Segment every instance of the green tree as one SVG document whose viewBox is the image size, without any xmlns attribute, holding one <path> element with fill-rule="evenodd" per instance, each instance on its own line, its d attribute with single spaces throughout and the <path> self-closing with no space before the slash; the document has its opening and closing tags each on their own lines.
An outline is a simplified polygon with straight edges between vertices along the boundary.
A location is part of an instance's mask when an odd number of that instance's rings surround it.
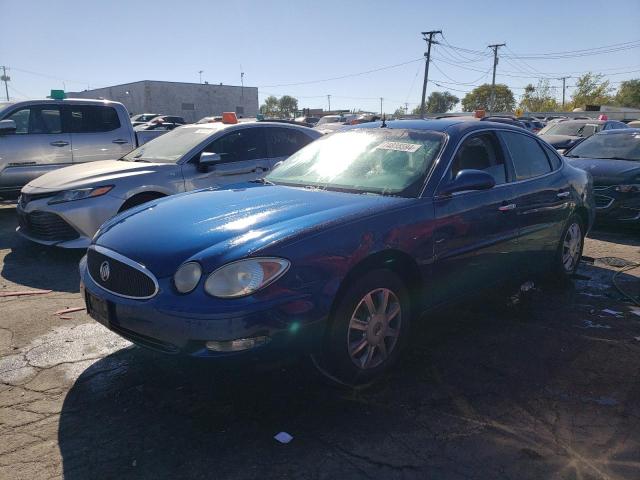
<svg viewBox="0 0 640 480">
<path fill-rule="evenodd" d="M 583 108 L 587 105 L 605 105 L 613 101 L 611 94 L 612 89 L 608 80 L 603 79 L 605 75 L 588 72 L 577 79 L 574 91 L 571 100 L 571 108 Z"/>
<path fill-rule="evenodd" d="M 489 110 L 491 94 L 491 84 L 483 84 L 465 95 L 461 102 L 463 110 L 468 112 L 480 109 Z M 506 84 L 495 84 L 495 99 L 493 111 L 498 112 L 502 112 L 513 111 L 516 103 L 513 93 Z"/>
<path fill-rule="evenodd" d="M 279 111 L 281 116 L 286 118 L 290 117 L 295 114 L 298 109 L 298 103 L 297 99 L 293 97 L 288 95 L 283 95 L 278 101 Z"/>
<path fill-rule="evenodd" d="M 623 81 L 620 86 L 615 98 L 616 103 L 621 106 L 625 107 L 640 108 L 640 79 L 633 79 L 631 80 Z"/>
<path fill-rule="evenodd" d="M 276 116 L 279 112 L 279 102 L 276 96 L 271 95 L 266 98 L 264 102 L 260 107 L 260 111 L 263 115 L 272 116 Z"/>
<path fill-rule="evenodd" d="M 404 108 L 403 107 L 399 107 L 394 111 L 393 116 L 396 117 L 401 117 L 406 115 L 406 112 Z"/>
<path fill-rule="evenodd" d="M 459 98 L 447 91 L 443 92 L 432 92 L 427 99 L 425 107 L 425 111 L 429 113 L 445 113 L 454 108 L 456 104 L 460 101 Z M 411 112 L 414 114 L 420 114 L 420 105 Z"/>
<path fill-rule="evenodd" d="M 526 111 L 533 112 L 543 112 L 556 111 L 560 109 L 560 106 L 554 97 L 548 80 L 539 80 L 538 84 L 535 88 L 532 84 L 526 86 L 519 105 L 520 108 Z"/>
</svg>

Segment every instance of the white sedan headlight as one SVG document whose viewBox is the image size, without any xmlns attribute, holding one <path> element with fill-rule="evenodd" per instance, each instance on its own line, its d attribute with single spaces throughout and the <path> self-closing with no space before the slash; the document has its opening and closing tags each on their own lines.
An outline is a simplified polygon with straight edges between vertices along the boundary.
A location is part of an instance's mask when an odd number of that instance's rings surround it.
<svg viewBox="0 0 640 480">
<path fill-rule="evenodd" d="M 280 258 L 249 258 L 228 264 L 216 270 L 210 274 L 205 283 L 205 291 L 210 295 L 220 298 L 235 298 L 250 295 L 280 278 L 288 269 L 290 265 L 290 261 Z"/>
<path fill-rule="evenodd" d="M 189 293 L 196 287 L 202 275 L 202 269 L 199 263 L 195 262 L 187 262 L 180 266 L 174 275 L 174 284 L 179 293 Z"/>
<path fill-rule="evenodd" d="M 48 203 L 49 205 L 84 199 L 86 198 L 102 196 L 112 190 L 114 188 L 113 184 L 108 186 L 104 186 L 69 190 L 61 192 L 54 196 Z"/>
</svg>

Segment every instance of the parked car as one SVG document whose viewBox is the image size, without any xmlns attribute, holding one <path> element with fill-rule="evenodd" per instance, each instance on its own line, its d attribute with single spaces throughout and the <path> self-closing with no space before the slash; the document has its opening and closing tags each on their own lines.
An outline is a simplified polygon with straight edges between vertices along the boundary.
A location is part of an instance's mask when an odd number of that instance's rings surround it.
<svg viewBox="0 0 640 480">
<path fill-rule="evenodd" d="M 569 163 L 574 166 L 588 171 L 593 177 L 597 219 L 604 222 L 611 221 L 640 225 L 640 129 L 627 129 L 604 131 L 591 136 L 565 153 Z"/>
<path fill-rule="evenodd" d="M 640 128 L 640 120 L 632 120 L 634 121 L 629 121 L 627 124 L 628 127 L 633 128 Z"/>
<path fill-rule="evenodd" d="M 628 128 L 628 126 L 622 122 L 613 120 L 567 120 L 553 124 L 549 124 L 537 134 L 561 153 L 567 150 L 584 139 L 600 131 L 613 129 Z"/>
<path fill-rule="evenodd" d="M 545 127 L 542 121 L 535 117 L 524 117 L 520 116 L 522 117 L 517 117 L 517 120 L 521 121 L 525 126 L 525 128 L 533 133 L 537 133 Z"/>
<path fill-rule="evenodd" d="M 460 302 L 463 296 L 542 274 L 564 279 L 574 274 L 580 260 L 584 236 L 593 222 L 593 204 L 589 174 L 566 164 L 554 150 L 524 129 L 490 122 L 404 120 L 355 126 L 317 140 L 295 154 L 260 182 L 237 185 L 232 189 L 192 192 L 149 203 L 115 217 L 100 229 L 80 264 L 81 283 L 90 316 L 134 343 L 168 353 L 215 359 L 281 352 L 290 348 L 312 354 L 323 371 L 348 385 L 371 381 L 393 364 L 410 335 L 410 328 L 420 312 L 451 302 Z"/>
<path fill-rule="evenodd" d="M 321 135 L 313 129 L 288 125 L 249 122 L 233 124 L 218 123 L 182 126 L 142 146 L 119 159 L 74 166 L 52 172 L 36 179 L 23 188 L 18 204 L 19 234 L 37 243 L 70 248 L 86 248 L 102 223 L 118 213 L 157 198 L 194 189 L 222 187 L 233 183 L 252 180 L 261 177 L 276 164 Z"/>
<path fill-rule="evenodd" d="M 74 164 L 118 158 L 157 135 L 146 132 L 134 132 L 127 110 L 121 103 L 100 100 L 66 99 L 62 100 L 34 100 L 3 104 L 0 108 L 0 198 L 15 199 L 23 186 L 33 179 L 49 171 Z"/>
<path fill-rule="evenodd" d="M 301 117 L 297 117 L 295 120 L 298 122 L 310 124 L 314 126 L 319 122 L 320 118 L 321 117 L 307 116 L 303 116 Z"/>
<path fill-rule="evenodd" d="M 131 122 L 134 127 L 138 125 L 146 123 L 159 116 L 161 116 L 159 114 L 151 113 L 141 113 L 143 114 L 139 114 L 131 116 Z"/>
<path fill-rule="evenodd" d="M 195 123 L 197 124 L 214 123 L 218 122 L 222 122 L 222 116 L 208 116 L 202 118 Z"/>
</svg>

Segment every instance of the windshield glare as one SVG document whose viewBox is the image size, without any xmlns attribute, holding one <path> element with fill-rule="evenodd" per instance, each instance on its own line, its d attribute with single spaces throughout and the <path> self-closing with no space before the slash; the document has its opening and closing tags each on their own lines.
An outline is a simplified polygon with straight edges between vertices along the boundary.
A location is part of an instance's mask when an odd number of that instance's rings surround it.
<svg viewBox="0 0 640 480">
<path fill-rule="evenodd" d="M 315 141 L 293 155 L 265 178 L 270 182 L 298 186 L 307 186 L 330 189 L 407 196 L 418 196 L 426 173 L 440 150 L 445 137 L 441 133 L 429 131 L 376 129 L 356 129 L 331 135 Z"/>
<path fill-rule="evenodd" d="M 326 116 L 322 118 L 318 121 L 318 125 L 322 125 L 328 123 L 335 123 L 343 121 L 343 119 L 339 116 Z"/>
<path fill-rule="evenodd" d="M 569 156 L 575 156 L 583 158 L 614 159 L 623 159 L 627 160 L 640 161 L 640 133 L 628 134 L 604 134 L 594 135 L 585 140 L 569 152 Z"/>
<path fill-rule="evenodd" d="M 175 163 L 181 159 L 184 155 L 214 134 L 220 129 L 213 128 L 199 128 L 181 127 L 160 136 L 144 144 L 123 157 L 122 160 L 133 161 L 146 161 L 164 163 Z"/>
</svg>

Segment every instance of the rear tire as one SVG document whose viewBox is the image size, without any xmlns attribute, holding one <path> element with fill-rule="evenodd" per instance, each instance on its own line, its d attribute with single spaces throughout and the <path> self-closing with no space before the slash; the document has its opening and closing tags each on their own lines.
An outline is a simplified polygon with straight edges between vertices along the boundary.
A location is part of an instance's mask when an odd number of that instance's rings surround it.
<svg viewBox="0 0 640 480">
<path fill-rule="evenodd" d="M 137 194 L 125 201 L 125 202 L 121 207 L 118 212 L 119 213 L 148 202 L 160 198 L 164 197 L 165 195 L 160 193 L 154 192 L 147 192 L 145 193 Z"/>
<path fill-rule="evenodd" d="M 340 299 L 334 309 L 321 354 L 319 370 L 335 382 L 351 386 L 369 383 L 378 378 L 396 362 L 408 336 L 412 314 L 408 292 L 402 281 L 394 272 L 384 269 L 370 271 L 356 279 Z"/>
<path fill-rule="evenodd" d="M 580 263 L 584 246 L 585 230 L 581 218 L 574 213 L 569 219 L 563 232 L 554 260 L 554 270 L 553 275 L 554 279 L 562 283 L 566 283 L 575 273 Z"/>
</svg>

